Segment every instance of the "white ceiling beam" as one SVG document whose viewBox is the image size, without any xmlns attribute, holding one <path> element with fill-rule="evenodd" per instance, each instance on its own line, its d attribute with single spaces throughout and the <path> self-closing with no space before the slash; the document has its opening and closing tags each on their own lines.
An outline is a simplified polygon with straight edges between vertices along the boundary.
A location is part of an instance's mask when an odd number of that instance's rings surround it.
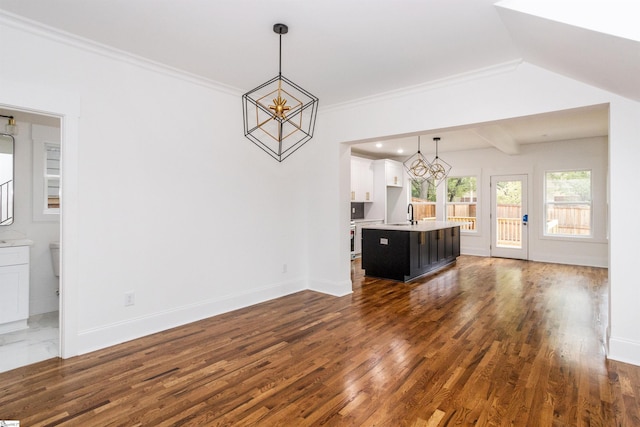
<svg viewBox="0 0 640 427">
<path fill-rule="evenodd" d="M 477 128 L 472 131 L 478 135 L 478 136 L 499 150 L 509 155 L 513 155 L 520 154 L 520 145 L 501 127 L 497 125 L 490 125 Z"/>
</svg>

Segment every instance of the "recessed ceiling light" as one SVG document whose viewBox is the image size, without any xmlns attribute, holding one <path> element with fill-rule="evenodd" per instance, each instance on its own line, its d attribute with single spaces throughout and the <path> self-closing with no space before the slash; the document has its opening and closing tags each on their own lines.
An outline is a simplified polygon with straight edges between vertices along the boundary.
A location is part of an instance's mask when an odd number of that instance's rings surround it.
<svg viewBox="0 0 640 427">
<path fill-rule="evenodd" d="M 401 154 L 405 151 L 401 148 L 399 148 L 397 151 L 398 154 Z"/>
<path fill-rule="evenodd" d="M 382 143 L 379 142 L 374 145 L 378 148 L 381 148 L 382 147 Z"/>
</svg>

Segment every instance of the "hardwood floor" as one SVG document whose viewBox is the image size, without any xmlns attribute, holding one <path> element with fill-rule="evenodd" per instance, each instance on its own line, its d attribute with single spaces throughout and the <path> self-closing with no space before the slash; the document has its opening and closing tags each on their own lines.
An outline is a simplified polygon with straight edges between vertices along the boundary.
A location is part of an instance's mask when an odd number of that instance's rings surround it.
<svg viewBox="0 0 640 427">
<path fill-rule="evenodd" d="M 502 259 L 461 256 L 455 266 L 412 283 L 400 283 L 364 277 L 357 260 L 352 267 L 354 294 L 339 298 L 306 291 L 67 360 L 54 359 L 0 374 L 0 419 L 20 419 L 23 426 L 204 426 L 225 425 L 294 426 L 317 425 L 340 426 L 445 426 L 460 425 L 497 426 L 640 426 L 640 367 L 605 360 L 603 346 L 607 312 L 607 270 Z"/>
</svg>

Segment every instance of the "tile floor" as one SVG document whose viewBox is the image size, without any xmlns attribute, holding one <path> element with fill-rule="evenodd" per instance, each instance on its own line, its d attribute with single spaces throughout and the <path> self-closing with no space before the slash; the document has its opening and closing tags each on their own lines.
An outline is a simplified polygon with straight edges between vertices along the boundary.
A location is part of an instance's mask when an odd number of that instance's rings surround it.
<svg viewBox="0 0 640 427">
<path fill-rule="evenodd" d="M 15 368 L 59 356 L 59 312 L 54 312 L 31 316 L 28 321 L 29 328 L 0 335 L 0 372 L 4 372 Z"/>
</svg>

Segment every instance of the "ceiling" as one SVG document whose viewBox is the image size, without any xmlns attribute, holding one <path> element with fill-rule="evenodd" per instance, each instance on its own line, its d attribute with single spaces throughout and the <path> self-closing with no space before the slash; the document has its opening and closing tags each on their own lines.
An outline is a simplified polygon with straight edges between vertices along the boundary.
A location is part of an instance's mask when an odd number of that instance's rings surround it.
<svg viewBox="0 0 640 427">
<path fill-rule="evenodd" d="M 418 146 L 418 135 L 420 139 L 420 152 L 426 155 L 435 154 L 436 147 L 433 138 L 439 136 L 438 153 L 473 150 L 493 147 L 508 154 L 519 154 L 522 145 L 527 144 L 604 136 L 608 136 L 609 120 L 608 104 L 521 117 L 512 119 L 477 124 L 449 129 L 443 129 L 385 140 L 385 139 L 352 145 L 352 153 L 374 159 L 407 157 L 415 153 Z"/>
<path fill-rule="evenodd" d="M 0 16 L 44 26 L 67 35 L 180 70 L 244 93 L 278 74 L 278 36 L 273 31 L 273 25 L 280 22 L 289 25 L 289 33 L 282 36 L 282 74 L 320 98 L 320 108 L 474 72 L 503 64 L 525 61 L 640 102 L 640 41 L 591 30 L 530 14 L 509 6 L 526 0 L 505 0 L 496 5 L 494 0 L 189 0 L 0 0 Z M 567 138 L 601 135 L 604 127 L 605 111 L 597 108 L 592 111 L 576 111 L 560 115 L 567 124 L 552 122 L 552 116 L 525 118 L 507 123 L 480 124 L 474 128 L 439 130 L 442 151 L 494 145 L 509 152 L 517 151 L 520 144 L 540 141 L 558 135 Z M 435 134 L 429 132 L 421 140 L 427 144 Z M 407 135 L 414 145 L 417 136 Z M 579 121 L 581 132 L 573 129 Z M 599 0 L 602 4 L 617 0 Z"/>
<path fill-rule="evenodd" d="M 320 98 L 321 107 L 393 90 L 518 59 L 520 55 L 491 0 L 190 0 L 186 1 L 170 0 L 0 0 L 0 9 L 75 35 L 215 81 L 246 92 L 278 74 L 278 35 L 273 32 L 273 25 L 280 22 L 288 25 L 289 31 L 282 39 L 282 74 Z"/>
</svg>

